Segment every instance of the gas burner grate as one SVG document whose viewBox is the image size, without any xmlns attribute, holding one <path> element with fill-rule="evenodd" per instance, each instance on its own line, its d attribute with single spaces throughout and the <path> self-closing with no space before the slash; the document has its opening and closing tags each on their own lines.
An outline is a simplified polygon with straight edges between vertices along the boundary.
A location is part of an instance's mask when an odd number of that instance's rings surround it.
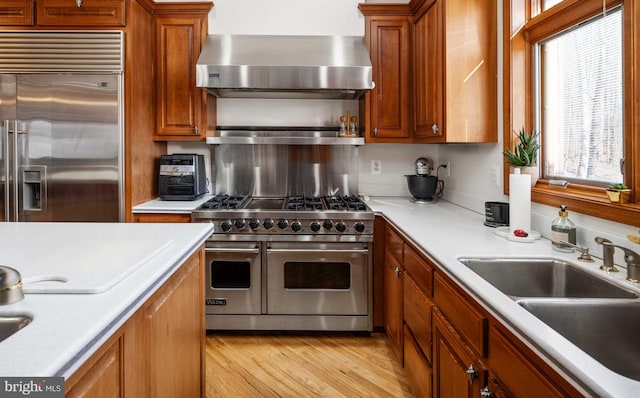
<svg viewBox="0 0 640 398">
<path fill-rule="evenodd" d="M 325 201 L 327 202 L 327 205 L 330 210 L 343 210 L 360 211 L 364 211 L 368 210 L 367 206 L 356 196 L 350 195 L 344 196 L 333 196 L 325 197 Z"/>
<path fill-rule="evenodd" d="M 240 195 L 217 195 L 212 198 L 200 206 L 199 209 L 239 209 L 243 207 L 248 200 L 248 196 Z"/>
<path fill-rule="evenodd" d="M 285 208 L 288 210 L 321 210 L 324 208 L 322 200 L 320 197 L 291 196 L 286 199 Z"/>
</svg>

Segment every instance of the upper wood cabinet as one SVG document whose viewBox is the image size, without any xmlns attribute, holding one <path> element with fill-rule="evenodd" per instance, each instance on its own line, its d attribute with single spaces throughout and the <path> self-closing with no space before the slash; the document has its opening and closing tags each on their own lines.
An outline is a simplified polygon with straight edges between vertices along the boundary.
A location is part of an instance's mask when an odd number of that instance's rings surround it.
<svg viewBox="0 0 640 398">
<path fill-rule="evenodd" d="M 154 136 L 154 140 L 179 140 L 202 141 L 206 135 L 206 93 L 201 89 L 196 87 L 195 66 L 201 50 L 201 44 L 207 32 L 207 12 L 200 14 L 184 16 L 174 15 L 163 15 L 156 18 L 157 95 L 156 112 L 156 130 Z"/>
<path fill-rule="evenodd" d="M 34 25 L 34 0 L 5 0 L 0 3 L 0 25 L 6 25 L 10 26 L 21 25 Z"/>
<path fill-rule="evenodd" d="M 125 0 L 38 0 L 36 9 L 37 11 L 37 24 L 41 26 L 125 26 Z"/>
<path fill-rule="evenodd" d="M 413 3 L 419 4 L 414 19 L 414 66 L 415 82 L 414 86 L 415 104 L 413 132 L 415 142 L 447 142 L 455 143 L 478 142 L 497 142 L 497 2 L 481 0 L 420 0 Z"/>
<path fill-rule="evenodd" d="M 409 45 L 410 23 L 408 17 L 398 16 L 374 16 L 367 18 L 366 27 L 368 34 L 370 54 L 372 60 L 374 88 L 366 94 L 365 102 L 369 117 L 365 117 L 365 141 L 370 142 L 397 142 L 410 140 L 410 91 L 408 82 L 410 71 Z"/>
<path fill-rule="evenodd" d="M 373 68 L 373 76 L 376 87 L 364 98 L 366 142 L 433 143 L 497 142 L 497 2 L 481 0 L 413 0 L 406 4 L 360 4 L 359 7 L 365 16 L 365 32 L 369 45 Z"/>
</svg>

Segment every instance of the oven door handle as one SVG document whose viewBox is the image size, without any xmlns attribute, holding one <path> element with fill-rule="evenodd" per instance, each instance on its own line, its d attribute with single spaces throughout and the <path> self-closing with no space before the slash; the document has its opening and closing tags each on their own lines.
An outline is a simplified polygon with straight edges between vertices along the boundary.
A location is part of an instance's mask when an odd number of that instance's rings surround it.
<svg viewBox="0 0 640 398">
<path fill-rule="evenodd" d="M 333 253 L 367 253 L 370 251 L 367 249 L 272 249 L 268 248 L 266 253 L 326 253 L 328 252 Z"/>
<path fill-rule="evenodd" d="M 235 248 L 205 248 L 205 252 L 210 253 L 243 253 L 256 254 L 260 253 L 260 249 L 258 248 L 253 249 Z"/>
</svg>

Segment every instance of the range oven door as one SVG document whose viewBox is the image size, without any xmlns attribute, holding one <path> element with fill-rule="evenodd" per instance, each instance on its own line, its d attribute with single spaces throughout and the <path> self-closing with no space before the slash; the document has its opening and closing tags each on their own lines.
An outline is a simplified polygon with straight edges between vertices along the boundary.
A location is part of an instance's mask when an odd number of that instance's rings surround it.
<svg viewBox="0 0 640 398">
<path fill-rule="evenodd" d="M 259 242 L 207 242 L 205 250 L 206 254 L 205 283 L 206 299 L 206 314 L 261 314 L 261 254 Z"/>
<path fill-rule="evenodd" d="M 347 243 L 271 242 L 267 249 L 267 312 L 271 315 L 277 314 L 286 315 L 368 315 L 368 293 L 369 267 L 367 243 Z"/>
</svg>

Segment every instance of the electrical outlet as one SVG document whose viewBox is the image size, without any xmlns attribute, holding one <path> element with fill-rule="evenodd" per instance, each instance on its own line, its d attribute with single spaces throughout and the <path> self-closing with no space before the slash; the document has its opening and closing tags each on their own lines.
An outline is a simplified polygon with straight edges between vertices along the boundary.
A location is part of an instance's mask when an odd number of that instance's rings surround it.
<svg viewBox="0 0 640 398">
<path fill-rule="evenodd" d="M 446 166 L 446 168 L 441 169 L 441 173 L 442 171 L 445 177 L 450 177 L 451 175 L 451 161 L 449 160 L 445 160 L 447 161 L 444 161 L 440 164 Z"/>
<path fill-rule="evenodd" d="M 382 170 L 382 161 L 380 160 L 371 160 L 371 173 L 374 174 L 381 174 Z"/>
<path fill-rule="evenodd" d="M 499 182 L 500 166 L 498 165 L 491 165 L 491 183 L 496 186 L 500 186 Z"/>
</svg>

